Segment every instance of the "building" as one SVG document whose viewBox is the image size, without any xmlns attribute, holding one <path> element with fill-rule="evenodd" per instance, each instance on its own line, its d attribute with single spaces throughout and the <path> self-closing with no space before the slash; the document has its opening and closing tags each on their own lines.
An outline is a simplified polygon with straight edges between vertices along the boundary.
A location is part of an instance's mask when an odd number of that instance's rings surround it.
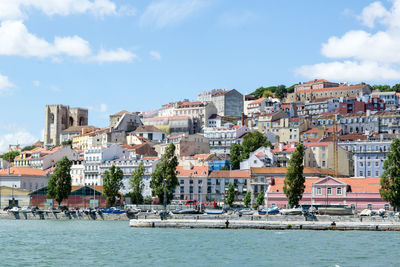
<svg viewBox="0 0 400 267">
<path fill-rule="evenodd" d="M 302 144 L 305 146 L 304 159 L 304 167 L 310 167 L 324 169 L 335 170 L 335 162 L 334 158 L 335 154 L 333 142 L 306 142 Z M 354 175 L 353 160 L 353 154 L 347 150 L 340 146 L 338 146 L 338 174 L 342 176 L 350 177 Z"/>
<path fill-rule="evenodd" d="M 334 127 L 329 127 L 323 126 L 321 127 L 314 127 L 309 129 L 302 134 L 302 140 L 305 141 L 311 140 L 318 141 L 328 136 L 333 136 L 334 131 Z M 337 135 L 341 135 L 341 128 L 342 127 L 338 126 L 336 128 L 336 133 Z"/>
<path fill-rule="evenodd" d="M 176 167 L 176 174 L 179 184 L 176 189 L 174 193 L 174 199 L 179 200 L 196 200 L 200 202 L 207 202 L 207 180 L 209 171 L 207 166 L 194 166 L 190 164 L 186 164 L 183 166 L 181 165 Z"/>
<path fill-rule="evenodd" d="M 230 126 L 222 128 L 208 128 L 204 130 L 204 137 L 208 139 L 209 142 L 210 152 L 219 155 L 229 154 L 230 152 L 231 145 L 240 143 L 239 138 L 245 135 L 249 130 L 246 126 Z"/>
<path fill-rule="evenodd" d="M 143 177 L 143 182 L 144 186 L 142 194 L 144 197 L 151 196 L 151 190 L 150 185 L 151 175 L 154 171 L 159 160 L 157 157 L 147 158 L 136 157 L 138 158 L 118 159 L 108 160 L 103 163 L 99 165 L 100 171 L 102 178 L 104 178 L 104 172 L 108 170 L 112 165 L 117 166 L 122 170 L 124 176 L 123 181 L 124 188 L 120 192 L 124 194 L 131 192 L 132 189 L 129 183 L 129 179 L 131 178 L 134 171 L 139 167 L 142 162 L 145 170 Z"/>
<path fill-rule="evenodd" d="M 22 153 L 14 159 L 14 166 L 17 167 L 38 168 L 39 169 L 45 170 L 52 167 L 55 167 L 56 163 L 64 157 L 66 157 L 70 160 L 74 160 L 78 158 L 78 152 L 73 149 L 68 145 L 66 146 L 59 146 L 48 150 L 39 147 L 32 150 L 20 152 Z"/>
<path fill-rule="evenodd" d="M 120 112 L 110 115 L 109 122 L 110 120 L 110 128 L 111 128 L 116 131 L 122 131 L 129 132 L 133 131 L 139 126 L 143 125 L 138 114 L 139 113 L 132 113 L 125 110 L 120 111 Z"/>
<path fill-rule="evenodd" d="M 45 121 L 44 138 L 44 142 L 45 146 L 57 146 L 61 144 L 60 139 L 60 135 L 62 131 L 72 126 L 84 126 L 88 125 L 88 109 L 80 108 L 70 108 L 69 106 L 59 105 L 46 105 L 45 110 Z"/>
<path fill-rule="evenodd" d="M 304 105 L 304 116 L 312 116 L 317 115 L 328 112 L 332 112 L 339 108 L 339 99 L 337 98 L 332 98 L 328 99 L 324 98 L 325 99 L 316 99 L 312 101 L 308 102 L 308 100 Z"/>
<path fill-rule="evenodd" d="M 383 172 L 383 165 L 388 153 L 390 149 L 391 140 L 374 140 L 369 139 L 369 140 L 338 141 L 339 146 L 353 154 L 354 174 L 355 177 L 380 177 Z"/>
<path fill-rule="evenodd" d="M 2 158 L 0 158 L 0 169 L 5 169 L 9 167 L 10 165 L 10 163 L 6 160 Z"/>
<path fill-rule="evenodd" d="M 84 163 L 84 159 L 82 158 L 76 160 L 72 160 L 72 164 L 70 174 L 71 174 L 71 178 L 72 186 L 81 186 L 85 185 L 85 183 L 84 176 L 85 178 L 84 172 L 85 168 Z"/>
<path fill-rule="evenodd" d="M 273 154 L 270 147 L 261 147 L 259 148 L 253 152 L 251 152 L 248 159 L 244 160 L 240 163 L 240 170 L 249 170 L 254 167 L 271 167 L 276 166 L 277 162 L 277 160 L 276 155 Z"/>
<path fill-rule="evenodd" d="M 181 116 L 162 117 L 144 118 L 142 123 L 147 126 L 153 126 L 163 131 L 168 135 L 192 134 L 196 133 L 200 131 L 200 123 L 198 118 L 193 118 L 187 115 Z"/>
<path fill-rule="evenodd" d="M 249 189 L 252 193 L 252 203 L 254 203 L 254 200 L 260 192 L 265 192 L 265 191 L 269 192 L 268 188 L 273 185 L 278 178 L 284 179 L 286 175 L 288 168 L 284 167 L 263 167 L 259 168 L 251 168 L 250 172 L 251 178 L 250 176 Z M 325 169 L 319 169 L 315 168 L 305 167 L 303 171 L 304 177 L 309 178 L 320 178 L 324 177 L 328 175 L 333 175 L 332 171 Z"/>
<path fill-rule="evenodd" d="M 172 142 L 175 146 L 175 153 L 177 157 L 183 157 L 192 156 L 198 154 L 203 154 L 210 153 L 210 148 L 208 139 L 202 135 L 198 134 L 189 135 L 185 134 L 183 135 L 173 136 L 167 137 L 167 143 L 154 145 L 155 149 L 159 155 L 163 155 L 165 152 L 165 150 Z"/>
<path fill-rule="evenodd" d="M 299 142 L 301 138 L 302 133 L 309 128 L 309 121 L 302 117 L 288 118 L 287 116 L 286 118 L 282 118 L 271 122 L 269 129 L 267 128 L 270 132 L 279 138 L 279 142 L 287 143 L 294 142 Z"/>
<path fill-rule="evenodd" d="M 46 172 L 40 169 L 35 168 L 17 167 L 11 167 L 10 169 L 6 169 L 0 170 L 0 186 L 5 186 L 11 188 L 16 188 L 23 189 L 31 191 L 42 187 L 47 185 L 49 176 Z"/>
<path fill-rule="evenodd" d="M 260 112 L 272 113 L 275 109 L 279 107 L 280 101 L 280 100 L 276 98 L 267 97 L 265 98 L 260 98 L 251 102 L 247 105 L 247 111 L 246 115 L 250 116 L 255 113 L 262 113 Z"/>
<path fill-rule="evenodd" d="M 385 105 L 389 108 L 395 109 L 395 108 L 399 107 L 399 97 L 397 93 L 395 92 L 372 92 L 371 95 L 372 98 L 377 97 L 382 100 L 384 101 Z"/>
<path fill-rule="evenodd" d="M 212 114 L 216 114 L 217 110 L 213 102 L 205 102 L 197 101 L 193 102 L 187 101 L 181 101 L 176 103 L 176 105 L 174 109 L 174 115 L 177 116 L 186 116 L 186 115 L 197 119 L 192 121 L 197 122 L 199 121 L 201 124 L 200 126 L 194 125 L 195 130 L 196 129 L 208 124 L 207 120 Z"/>
<path fill-rule="evenodd" d="M 89 186 L 88 184 L 84 186 L 72 186 L 70 194 L 67 199 L 63 200 L 60 205 L 72 207 L 78 207 L 84 209 L 89 207 L 93 208 L 98 207 L 106 208 L 107 204 L 106 198 L 103 194 L 103 187 L 98 185 Z M 42 209 L 49 209 L 50 207 L 54 207 L 59 204 L 53 199 L 48 199 L 47 196 L 47 186 L 29 193 L 30 199 L 30 206 L 36 206 Z"/>
<path fill-rule="evenodd" d="M 130 136 L 139 136 L 143 137 L 151 142 L 161 142 L 165 141 L 166 137 L 166 133 L 153 126 L 149 125 L 147 126 L 140 126 L 136 128 L 136 130 L 131 133 L 127 136 L 127 144 L 133 144 L 130 139 Z"/>
<path fill-rule="evenodd" d="M 222 127 L 222 117 L 216 114 L 211 115 L 208 119 L 207 126 L 209 128 L 218 128 Z"/>
<path fill-rule="evenodd" d="M 224 91 L 223 89 L 215 89 L 208 91 L 204 91 L 198 95 L 198 101 L 203 102 L 208 102 L 212 101 L 212 96 L 213 96 Z"/>
<path fill-rule="evenodd" d="M 237 118 L 241 117 L 241 115 L 243 111 L 244 105 L 243 95 L 236 90 L 234 88 L 233 90 L 221 91 L 211 96 L 211 100 L 214 104 L 217 110 L 217 114 L 220 116 L 239 117 Z"/>
<path fill-rule="evenodd" d="M 18 188 L 5 186 L 0 186 L 0 210 L 1 210 L 7 206 L 11 207 L 16 206 L 22 207 L 24 206 L 28 206 L 30 205 L 29 190 L 25 189 Z"/>
<path fill-rule="evenodd" d="M 158 153 L 156 152 L 154 147 L 147 143 L 142 143 L 144 144 L 132 145 L 121 145 L 121 147 L 128 151 L 128 156 L 129 158 L 146 157 L 157 157 L 158 155 Z"/>
<path fill-rule="evenodd" d="M 248 190 L 248 186 L 250 178 L 250 170 L 221 170 L 219 171 L 213 171 L 209 173 L 207 180 L 207 192 L 209 201 L 213 199 L 220 201 L 224 200 L 229 188 L 229 184 L 234 184 L 235 196 L 234 201 L 243 201 L 244 197 Z"/>
<path fill-rule="evenodd" d="M 383 209 L 390 210 L 390 204 L 382 200 L 379 192 L 380 186 L 380 178 L 334 178 L 330 176 L 328 176 L 321 178 L 306 178 L 304 194 L 299 204 L 302 205 L 346 205 L 356 210 L 371 209 Z M 275 178 L 273 184 L 269 186 L 269 188 L 265 195 L 267 206 L 276 206 L 282 208 L 287 207 L 288 202 L 283 190 L 284 178 Z"/>
<path fill-rule="evenodd" d="M 84 185 L 102 185 L 103 183 L 102 174 L 100 170 L 100 165 L 108 160 L 128 158 L 128 152 L 119 145 L 118 144 L 114 144 L 108 147 L 95 147 L 85 150 L 84 155 Z"/>
<path fill-rule="evenodd" d="M 72 126 L 62 131 L 60 135 L 60 143 L 62 143 L 68 141 L 72 141 L 74 137 L 79 135 L 81 134 L 85 134 L 96 130 L 96 127 L 92 126 Z"/>
<path fill-rule="evenodd" d="M 315 99 L 322 98 L 329 98 L 352 97 L 356 97 L 360 95 L 365 95 L 371 93 L 371 87 L 365 84 L 353 85 L 341 84 L 329 82 L 325 80 L 313 80 L 305 83 L 301 83 L 295 86 L 295 91 L 292 93 L 287 95 L 287 102 L 291 103 L 301 101 L 311 101 Z"/>
<path fill-rule="evenodd" d="M 358 98 L 352 98 L 342 99 L 336 112 L 343 115 L 348 114 L 362 114 L 367 112 L 367 110 L 371 112 L 374 111 L 384 111 L 386 108 L 385 101 L 375 96 L 374 97 L 362 100 Z"/>
</svg>

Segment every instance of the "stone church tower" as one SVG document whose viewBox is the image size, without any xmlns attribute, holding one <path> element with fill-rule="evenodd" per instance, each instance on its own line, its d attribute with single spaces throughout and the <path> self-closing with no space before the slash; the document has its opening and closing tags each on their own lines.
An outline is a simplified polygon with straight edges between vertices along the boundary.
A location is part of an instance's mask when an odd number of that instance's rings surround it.
<svg viewBox="0 0 400 267">
<path fill-rule="evenodd" d="M 70 108 L 69 106 L 59 105 L 46 105 L 45 110 L 45 121 L 44 144 L 46 146 L 56 146 L 60 145 L 60 135 L 62 131 L 72 126 L 84 126 L 88 125 L 88 109 L 80 108 Z"/>
</svg>

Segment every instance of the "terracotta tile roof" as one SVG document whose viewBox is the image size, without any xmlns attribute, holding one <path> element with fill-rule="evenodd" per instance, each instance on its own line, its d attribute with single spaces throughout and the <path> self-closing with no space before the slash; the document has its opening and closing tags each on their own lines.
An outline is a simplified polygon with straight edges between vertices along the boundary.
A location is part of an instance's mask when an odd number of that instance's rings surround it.
<svg viewBox="0 0 400 267">
<path fill-rule="evenodd" d="M 304 132 L 305 134 L 316 133 L 318 132 L 318 128 L 312 128 Z M 324 131 L 326 133 L 333 133 L 333 128 L 335 127 L 326 127 Z M 341 126 L 337 126 L 336 129 L 337 127 L 337 132 L 340 132 L 341 130 Z"/>
<path fill-rule="evenodd" d="M 219 92 L 213 95 L 212 97 L 220 96 L 225 94 L 233 90 L 224 90 L 226 91 Z"/>
<path fill-rule="evenodd" d="M 212 154 L 197 154 L 193 156 L 193 158 L 201 160 L 205 160 L 209 158 Z"/>
<path fill-rule="evenodd" d="M 351 141 L 364 140 L 368 140 L 368 136 L 364 135 L 366 134 L 358 133 L 352 133 L 354 134 L 341 135 L 337 136 L 337 139 L 340 141 Z M 329 141 L 333 141 L 333 136 L 329 136 L 320 141 L 328 142 Z"/>
<path fill-rule="evenodd" d="M 159 129 L 151 125 L 146 125 L 148 126 L 138 126 L 134 132 L 135 133 L 152 132 L 164 132 Z"/>
<path fill-rule="evenodd" d="M 149 121 L 158 120 L 167 119 L 171 120 L 180 119 L 188 119 L 191 117 L 189 116 L 170 116 L 166 117 L 158 117 L 146 118 L 145 121 Z"/>
<path fill-rule="evenodd" d="M 211 171 L 208 177 L 213 178 L 250 178 L 250 171 L 248 170 L 231 170 L 233 171 L 227 170 L 221 170 L 217 171 Z"/>
<path fill-rule="evenodd" d="M 187 170 L 184 169 L 184 166 L 177 166 L 176 171 L 176 176 L 179 177 L 207 177 L 209 172 L 208 166 L 195 166 L 191 169 Z"/>
<path fill-rule="evenodd" d="M 72 132 L 81 132 L 83 128 L 84 129 L 89 129 L 87 130 L 92 131 L 96 130 L 96 127 L 92 126 L 72 126 L 64 130 L 62 130 L 63 133 Z"/>
<path fill-rule="evenodd" d="M 325 147 L 329 145 L 329 142 L 312 142 L 314 143 L 308 142 L 310 143 L 304 143 L 304 146 L 309 147 L 316 147 L 320 146 L 321 147 Z"/>
<path fill-rule="evenodd" d="M 330 83 L 328 80 L 324 79 L 316 79 L 312 80 L 304 83 L 309 84 L 317 82 L 323 82 Z"/>
<path fill-rule="evenodd" d="M 10 175 L 33 176 L 46 176 L 46 172 L 40 169 L 33 168 L 19 167 L 11 167 L 10 170 Z M 1 169 L 0 171 L 0 175 L 8 175 L 8 169 Z"/>
<path fill-rule="evenodd" d="M 249 103 L 248 105 L 257 104 L 261 103 L 262 101 L 266 99 L 267 98 L 260 98 L 254 101 Z"/>
<path fill-rule="evenodd" d="M 350 187 L 352 193 L 379 193 L 380 185 L 380 178 L 335 178 L 338 180 L 346 184 Z M 284 178 L 274 178 L 275 184 L 270 187 L 270 192 L 283 192 Z M 305 185 L 305 193 L 311 193 L 312 189 L 312 184 L 317 182 L 325 178 L 306 178 Z"/>
<path fill-rule="evenodd" d="M 125 110 L 123 110 L 121 111 L 111 115 L 112 116 L 121 116 L 127 113 L 129 114 L 131 113 Z"/>
<path fill-rule="evenodd" d="M 286 174 L 288 168 L 286 167 L 254 167 L 252 168 L 251 169 L 251 173 L 258 174 L 268 173 L 269 174 Z M 328 174 L 332 175 L 333 173 L 334 172 L 326 169 L 320 169 L 308 167 L 304 167 L 303 173 L 306 177 L 306 175 L 319 174 Z"/>
<path fill-rule="evenodd" d="M 317 92 L 332 91 L 350 90 L 361 89 L 367 86 L 365 85 L 346 85 L 348 86 L 341 85 L 343 86 L 334 87 L 330 87 L 314 89 L 307 89 L 299 90 L 295 93 L 313 92 Z"/>
<path fill-rule="evenodd" d="M 255 155 L 258 157 L 265 157 L 266 155 L 264 153 L 260 152 Z"/>
</svg>

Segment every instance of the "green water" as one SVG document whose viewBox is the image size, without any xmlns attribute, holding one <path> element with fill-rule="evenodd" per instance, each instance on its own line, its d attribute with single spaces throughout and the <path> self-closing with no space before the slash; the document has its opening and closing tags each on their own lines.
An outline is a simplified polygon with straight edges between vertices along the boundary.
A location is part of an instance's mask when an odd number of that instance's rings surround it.
<svg viewBox="0 0 400 267">
<path fill-rule="evenodd" d="M 400 232 L 313 231 L 298 231 L 294 230 L 280 231 L 254 230 L 183 229 L 154 229 L 150 228 L 140 229 L 128 227 L 129 222 L 85 221 L 22 221 L 1 220 L 0 225 L 0 266 L 141 266 L 400 266 L 398 254 L 400 239 Z"/>
</svg>

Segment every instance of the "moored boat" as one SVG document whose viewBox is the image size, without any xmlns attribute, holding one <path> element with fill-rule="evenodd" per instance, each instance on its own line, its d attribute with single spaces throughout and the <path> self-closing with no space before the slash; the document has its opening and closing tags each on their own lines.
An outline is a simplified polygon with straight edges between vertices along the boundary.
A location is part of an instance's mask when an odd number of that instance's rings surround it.
<svg viewBox="0 0 400 267">
<path fill-rule="evenodd" d="M 211 215 L 220 215 L 224 213 L 225 212 L 221 209 L 207 209 L 205 210 L 206 214 Z"/>
<path fill-rule="evenodd" d="M 271 215 L 278 214 L 279 212 L 279 208 L 277 207 L 271 207 L 271 208 L 259 210 L 258 213 L 260 215 L 268 215 L 266 214 Z"/>
<path fill-rule="evenodd" d="M 286 209 L 282 209 L 278 212 L 280 212 L 280 214 L 285 215 L 301 215 L 303 214 L 303 210 L 300 206 L 299 208 Z"/>
<path fill-rule="evenodd" d="M 198 211 L 200 210 L 194 209 L 188 208 L 190 209 L 176 210 L 172 211 L 173 214 L 178 214 L 182 215 L 189 214 L 199 214 L 202 212 Z"/>
<path fill-rule="evenodd" d="M 353 215 L 353 210 L 349 207 L 319 207 L 318 209 L 318 213 L 321 215 Z"/>
</svg>

